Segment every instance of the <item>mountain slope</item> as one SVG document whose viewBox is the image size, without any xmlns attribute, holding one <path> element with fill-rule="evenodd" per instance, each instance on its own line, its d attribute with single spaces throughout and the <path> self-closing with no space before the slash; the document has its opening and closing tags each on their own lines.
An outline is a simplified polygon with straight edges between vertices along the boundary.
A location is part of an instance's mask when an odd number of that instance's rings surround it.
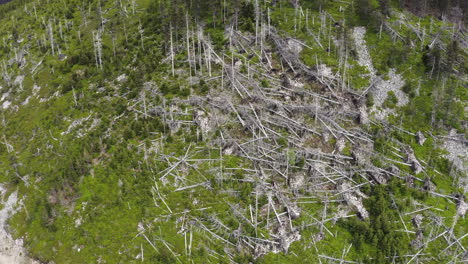
<svg viewBox="0 0 468 264">
<path fill-rule="evenodd" d="M 367 263 L 412 262 L 435 263 L 466 260 L 467 228 L 465 195 L 468 190 L 466 127 L 466 34 L 451 23 L 430 17 L 418 18 L 392 4 L 386 12 L 385 1 L 322 2 L 294 1 L 218 1 L 68 1 L 13 2 L 0 6 L 2 41 L 0 52 L 2 127 L 0 179 L 23 200 L 9 223 L 13 236 L 24 239 L 24 246 L 32 257 L 44 263 L 207 263 L 268 263 L 353 261 Z"/>
</svg>

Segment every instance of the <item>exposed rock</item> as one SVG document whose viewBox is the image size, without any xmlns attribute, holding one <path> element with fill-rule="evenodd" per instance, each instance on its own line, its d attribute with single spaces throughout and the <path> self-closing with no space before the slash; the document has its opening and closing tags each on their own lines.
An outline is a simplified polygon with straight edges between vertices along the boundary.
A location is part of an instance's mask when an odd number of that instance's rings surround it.
<svg viewBox="0 0 468 264">
<path fill-rule="evenodd" d="M 336 140 L 335 148 L 340 152 L 341 152 L 345 149 L 346 145 L 346 141 L 344 137 L 339 137 L 337 141 Z"/>
<path fill-rule="evenodd" d="M 8 92 L 5 93 L 1 95 L 3 96 L 0 98 L 0 102 L 4 101 L 8 96 L 9 98 L 10 93 Z M 0 86 L 0 90 L 1 89 L 4 87 Z"/>
<path fill-rule="evenodd" d="M 61 61 L 63 61 L 67 59 L 67 55 L 63 54 L 59 54 L 58 59 Z"/>
<path fill-rule="evenodd" d="M 406 162 L 410 164 L 412 169 L 415 174 L 418 174 L 423 171 L 423 167 L 422 166 L 415 156 L 414 151 L 411 149 L 407 149 L 406 152 L 407 153 Z"/>
<path fill-rule="evenodd" d="M 359 107 L 359 122 L 364 125 L 365 125 L 369 124 L 369 120 L 367 107 L 365 105 L 361 105 L 363 106 Z"/>
<path fill-rule="evenodd" d="M 301 236 L 298 230 L 294 229 L 295 230 L 290 231 L 288 227 L 282 224 L 278 229 L 278 233 L 274 236 L 278 238 L 272 243 L 264 242 L 260 243 L 256 243 L 255 250 L 255 258 L 262 256 L 271 252 L 276 253 L 283 252 L 287 253 L 289 248 L 292 243 L 301 239 Z"/>
<path fill-rule="evenodd" d="M 10 107 L 11 103 L 10 101 L 5 101 L 4 103 L 3 101 L 2 108 L 4 109 L 8 109 Z"/>
<path fill-rule="evenodd" d="M 388 80 L 385 80 L 378 76 L 373 64 L 372 60 L 367 47 L 365 39 L 366 29 L 363 27 L 355 27 L 353 33 L 353 37 L 356 45 L 356 49 L 358 57 L 358 64 L 367 68 L 369 72 L 371 83 L 374 83 L 371 92 L 374 98 L 374 104 L 371 109 L 371 113 L 374 113 L 375 117 L 380 120 L 384 120 L 394 110 L 390 109 L 382 109 L 380 108 L 388 96 L 388 92 L 392 91 L 398 99 L 397 106 L 404 106 L 409 102 L 409 98 L 401 89 L 405 83 L 401 75 L 397 74 L 394 69 L 390 69 L 388 76 Z"/>
<path fill-rule="evenodd" d="M 400 170 L 397 166 L 393 165 L 386 169 L 387 173 L 386 173 L 388 178 L 390 178 L 394 176 L 399 176 L 400 174 Z"/>
<path fill-rule="evenodd" d="M 356 45 L 356 49 L 358 57 L 358 61 L 359 65 L 366 67 L 371 74 L 371 75 L 375 75 L 376 71 L 373 66 L 372 60 L 370 55 L 368 51 L 365 39 L 366 29 L 365 27 L 355 27 L 353 31 L 353 37 Z"/>
<path fill-rule="evenodd" d="M 431 182 L 429 178 L 425 178 L 424 181 L 424 187 L 423 185 L 424 190 L 429 191 L 434 191 L 436 190 L 436 186 Z"/>
<path fill-rule="evenodd" d="M 237 153 L 238 149 L 238 148 L 234 141 L 229 141 L 227 140 L 223 142 L 219 142 L 224 145 L 223 146 L 222 150 L 224 155 L 233 155 Z"/>
<path fill-rule="evenodd" d="M 298 230 L 294 229 L 296 230 L 288 231 L 288 229 L 283 225 L 279 228 L 279 232 L 280 240 L 279 238 L 280 246 L 280 247 L 282 251 L 287 253 L 290 246 L 293 242 L 298 241 L 302 238 Z"/>
<path fill-rule="evenodd" d="M 287 43 L 288 44 L 288 48 L 292 53 L 297 55 L 298 54 L 302 51 L 303 48 L 301 44 L 300 44 L 298 40 L 290 39 L 289 39 Z"/>
<path fill-rule="evenodd" d="M 386 184 L 388 182 L 388 178 L 387 175 L 379 171 L 369 171 L 367 172 L 377 183 L 382 184 Z"/>
<path fill-rule="evenodd" d="M 78 217 L 77 219 L 76 217 L 74 224 L 75 222 L 75 227 L 79 227 L 82 223 L 83 220 L 82 217 Z"/>
<path fill-rule="evenodd" d="M 244 63 L 240 60 L 237 60 L 236 62 L 235 60 L 234 67 L 236 70 L 240 70 L 243 64 Z"/>
<path fill-rule="evenodd" d="M 372 166 L 371 163 L 371 157 L 373 150 L 374 147 L 372 142 L 361 142 L 357 144 L 353 144 L 352 151 L 351 149 L 351 154 L 355 163 L 359 165 L 366 166 Z"/>
<path fill-rule="evenodd" d="M 302 88 L 304 87 L 304 83 L 293 80 L 291 80 L 290 83 L 293 89 L 294 88 Z"/>
<path fill-rule="evenodd" d="M 417 140 L 419 145 L 423 145 L 426 140 L 426 138 L 422 132 L 420 131 L 419 130 L 416 134 L 416 140 Z"/>
<path fill-rule="evenodd" d="M 17 209 L 15 208 L 18 204 L 18 199 L 16 191 L 9 195 L 5 202 L 4 198 L 7 192 L 3 185 L 0 185 L 0 195 L 2 198 L 2 202 L 4 207 L 0 210 L 0 263 L 9 264 L 17 263 L 18 264 L 39 264 L 39 262 L 31 259 L 27 257 L 26 251 L 23 246 L 23 239 L 13 239 L 11 235 L 7 231 L 7 220 L 15 213 Z"/>
<path fill-rule="evenodd" d="M 353 149 L 352 155 L 355 162 L 359 165 L 367 165 L 370 163 L 368 158 L 368 154 L 360 148 L 357 148 Z"/>
<path fill-rule="evenodd" d="M 400 74 L 397 74 L 394 69 L 390 69 L 388 75 L 388 80 L 385 80 L 378 76 L 375 77 L 375 83 L 371 91 L 373 95 L 374 99 L 374 105 L 372 109 L 373 111 L 377 111 L 377 107 L 381 107 L 388 96 L 388 92 L 392 91 L 395 95 L 398 100 L 396 106 L 402 106 L 406 105 L 409 101 L 408 96 L 400 89 L 404 86 L 405 82 Z"/>
<path fill-rule="evenodd" d="M 23 86 L 23 82 L 25 77 L 22 75 L 20 75 L 16 77 L 13 83 L 14 85 L 19 86 L 22 90 Z"/>
<path fill-rule="evenodd" d="M 75 245 L 71 248 L 74 250 L 78 252 L 80 252 L 83 248 L 84 250 L 84 246 L 82 245 Z"/>
<path fill-rule="evenodd" d="M 290 187 L 293 191 L 296 191 L 302 188 L 305 184 L 305 176 L 303 172 L 299 172 L 301 173 L 295 173 L 290 175 L 288 179 L 288 183 Z"/>
<path fill-rule="evenodd" d="M 416 249 L 418 249 L 424 246 L 424 241 L 423 243 L 424 237 L 423 232 L 422 230 L 418 230 L 416 233 L 416 235 L 415 239 L 411 241 L 411 246 Z"/>
<path fill-rule="evenodd" d="M 468 174 L 465 172 L 468 171 L 467 165 L 468 163 L 468 142 L 463 134 L 458 135 L 456 130 L 452 129 L 447 137 L 444 138 L 443 147 L 449 152 L 444 156 L 448 159 L 453 162 L 453 167 L 462 172 L 462 174 L 458 182 L 459 187 L 463 188 L 464 192 L 468 192 Z"/>
<path fill-rule="evenodd" d="M 33 96 L 37 96 L 41 88 L 42 87 L 40 87 L 35 84 L 34 85 L 32 91 L 33 92 Z"/>
<path fill-rule="evenodd" d="M 317 68 L 317 72 L 321 77 L 325 77 L 331 79 L 335 78 L 334 74 L 333 73 L 331 68 L 324 64 L 319 64 Z"/>
<path fill-rule="evenodd" d="M 20 104 L 23 105 L 27 105 L 29 102 L 31 98 L 31 96 L 29 96 Z"/>
<path fill-rule="evenodd" d="M 188 78 L 188 82 L 190 86 L 194 86 L 200 83 L 200 78 L 196 76 L 192 76 Z"/>
<path fill-rule="evenodd" d="M 116 80 L 117 82 L 121 83 L 126 81 L 127 79 L 127 75 L 125 74 L 121 74 L 123 75 L 118 76 Z"/>
<path fill-rule="evenodd" d="M 329 142 L 331 138 L 331 134 L 327 131 L 323 131 L 325 132 L 322 132 L 322 140 L 325 142 Z"/>
<path fill-rule="evenodd" d="M 467 211 L 468 211 L 468 205 L 463 198 L 459 198 L 457 205 L 457 215 L 464 217 L 465 216 Z"/>
<path fill-rule="evenodd" d="M 296 219 L 300 217 L 301 211 L 300 207 L 296 204 L 290 201 L 288 201 L 288 214 L 290 215 L 291 219 Z"/>
<path fill-rule="evenodd" d="M 194 114 L 194 119 L 196 123 L 199 127 L 200 128 L 202 133 L 205 134 L 209 133 L 210 132 L 212 128 L 210 124 L 210 120 L 209 115 L 205 112 L 200 110 L 196 110 Z"/>
<path fill-rule="evenodd" d="M 320 232 L 312 236 L 312 238 L 314 242 L 318 242 L 324 239 L 325 237 L 324 233 L 322 232 Z"/>
<path fill-rule="evenodd" d="M 344 183 L 338 186 L 338 191 L 343 192 L 342 194 L 343 198 L 346 202 L 346 203 L 357 211 L 362 219 L 367 219 L 369 216 L 369 214 L 365 208 L 362 202 L 362 199 L 354 195 L 354 190 L 350 189 L 353 186 L 349 183 L 345 181 Z"/>
<path fill-rule="evenodd" d="M 89 120 L 90 120 L 91 116 L 90 114 L 89 116 L 82 118 L 77 119 L 72 122 L 69 126 L 66 131 L 62 132 L 61 133 L 62 136 L 65 135 L 69 134 L 76 128 L 82 125 L 83 125 L 83 123 Z"/>
<path fill-rule="evenodd" d="M 420 214 L 416 214 L 412 219 L 411 222 L 412 220 L 412 222 L 415 227 L 416 228 L 420 228 L 420 227 L 422 223 L 422 221 L 424 217 Z"/>
</svg>

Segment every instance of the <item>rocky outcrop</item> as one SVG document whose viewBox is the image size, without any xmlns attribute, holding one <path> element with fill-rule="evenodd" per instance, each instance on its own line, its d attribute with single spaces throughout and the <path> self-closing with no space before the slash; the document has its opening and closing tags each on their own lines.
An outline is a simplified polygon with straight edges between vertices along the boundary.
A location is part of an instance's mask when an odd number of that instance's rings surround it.
<svg viewBox="0 0 468 264">
<path fill-rule="evenodd" d="M 419 130 L 416 134 L 416 139 L 419 145 L 423 145 L 426 140 L 426 138 L 422 132 L 420 131 Z"/>
<path fill-rule="evenodd" d="M 458 181 L 458 184 L 460 188 L 464 189 L 464 192 L 468 192 L 468 177 L 466 173 L 467 169 L 468 159 L 468 142 L 463 134 L 457 134 L 457 131 L 454 129 L 452 129 L 447 137 L 444 137 L 443 147 L 447 150 L 446 158 L 453 162 L 453 167 L 462 172 L 460 177 Z"/>
<path fill-rule="evenodd" d="M 420 227 L 422 223 L 422 220 L 425 218 L 420 214 L 418 214 L 414 216 L 411 220 L 415 228 L 420 228 Z"/>
<path fill-rule="evenodd" d="M 15 239 L 8 233 L 7 228 L 7 220 L 16 212 L 18 204 L 18 197 L 16 191 L 12 193 L 7 197 L 7 192 L 6 188 L 2 185 L 0 185 L 0 196 L 2 199 L 1 204 L 3 204 L 3 207 L 0 211 L 0 263 L 3 264 L 13 263 L 18 264 L 39 264 L 40 262 L 34 260 L 27 257 L 26 251 L 23 246 L 23 239 Z"/>
<path fill-rule="evenodd" d="M 465 217 L 466 214 L 468 210 L 468 205 L 463 198 L 460 198 L 457 203 L 457 215 L 462 216 L 460 217 Z"/>
<path fill-rule="evenodd" d="M 367 219 L 369 216 L 369 214 L 362 202 L 362 198 L 358 198 L 355 191 L 352 188 L 351 190 L 352 186 L 349 182 L 345 182 L 338 187 L 338 191 L 343 192 L 342 195 L 347 204 L 357 211 L 362 219 Z"/>
<path fill-rule="evenodd" d="M 417 174 L 421 173 L 423 171 L 423 167 L 418 160 L 415 155 L 413 150 L 411 149 L 407 149 L 406 152 L 407 155 L 406 160 L 407 163 L 411 164 L 411 167 L 414 173 Z"/>
</svg>

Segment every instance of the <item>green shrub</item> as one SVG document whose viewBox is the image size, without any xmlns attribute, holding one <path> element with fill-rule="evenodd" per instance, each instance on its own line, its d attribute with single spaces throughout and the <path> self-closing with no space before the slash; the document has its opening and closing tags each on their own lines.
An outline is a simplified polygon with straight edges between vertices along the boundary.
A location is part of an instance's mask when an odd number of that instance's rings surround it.
<svg viewBox="0 0 468 264">
<path fill-rule="evenodd" d="M 398 100 L 398 99 L 393 91 L 389 91 L 387 94 L 387 98 L 385 100 L 383 104 L 384 107 L 393 109 L 394 108 L 397 106 Z"/>
<path fill-rule="evenodd" d="M 366 106 L 368 107 L 372 107 L 374 104 L 374 97 L 372 93 L 367 93 L 366 98 L 367 99 L 366 102 Z"/>
</svg>

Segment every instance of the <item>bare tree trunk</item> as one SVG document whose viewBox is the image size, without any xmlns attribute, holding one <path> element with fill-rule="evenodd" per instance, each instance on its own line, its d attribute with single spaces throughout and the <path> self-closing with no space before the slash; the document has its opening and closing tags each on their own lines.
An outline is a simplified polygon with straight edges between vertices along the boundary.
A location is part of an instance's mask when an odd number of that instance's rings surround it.
<svg viewBox="0 0 468 264">
<path fill-rule="evenodd" d="M 190 32 L 189 28 L 188 13 L 186 13 L 186 40 L 187 56 L 189 67 L 190 74 L 191 76 L 192 68 L 190 52 L 190 39 L 189 32 Z"/>
<path fill-rule="evenodd" d="M 255 45 L 258 45 L 258 35 L 259 19 L 259 11 L 258 0 L 255 0 Z"/>
<path fill-rule="evenodd" d="M 49 20 L 49 39 L 51 47 L 52 53 L 52 55 L 55 55 L 54 41 L 53 30 L 51 22 Z"/>
<path fill-rule="evenodd" d="M 200 74 L 203 74 L 202 61 L 201 46 L 202 48 L 200 36 L 198 39 L 198 50 L 199 68 Z M 198 32 L 202 32 L 202 28 L 200 27 L 199 26 Z M 195 54 L 195 52 L 195 43 L 193 43 L 193 49 Z M 194 58 L 195 60 L 196 58 L 196 57 L 194 53 Z"/>
<path fill-rule="evenodd" d="M 98 68 L 102 70 L 103 63 L 102 56 L 102 38 L 100 30 L 96 31 L 98 32 L 93 32 L 93 42 L 95 50 L 96 62 Z"/>
<path fill-rule="evenodd" d="M 143 50 L 145 50 L 144 43 L 144 29 L 142 28 L 141 21 L 140 22 L 139 26 L 139 30 L 141 41 L 141 45 Z"/>
<path fill-rule="evenodd" d="M 170 34 L 170 42 L 171 62 L 172 76 L 175 76 L 174 61 L 174 57 L 173 42 L 172 31 L 172 27 L 171 25 Z"/>
</svg>

